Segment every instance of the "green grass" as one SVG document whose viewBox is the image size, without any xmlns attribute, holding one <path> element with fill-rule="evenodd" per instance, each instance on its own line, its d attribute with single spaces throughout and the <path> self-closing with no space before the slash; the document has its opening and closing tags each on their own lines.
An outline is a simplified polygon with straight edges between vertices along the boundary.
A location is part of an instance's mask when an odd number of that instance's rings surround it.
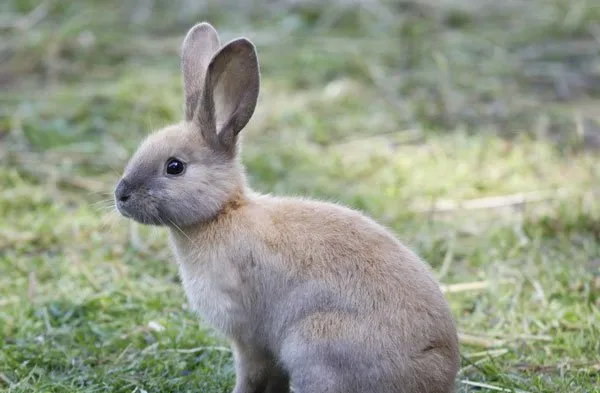
<svg viewBox="0 0 600 393">
<path fill-rule="evenodd" d="M 592 0 L 446 1 L 363 2 L 363 7 L 319 5 L 315 2 L 255 2 L 254 8 L 231 1 L 220 7 L 213 1 L 205 8 L 186 2 L 161 3 L 145 14 L 149 2 L 47 2 L 31 14 L 36 2 L 11 0 L 0 4 L 0 387 L 8 392 L 229 392 L 234 382 L 231 354 L 222 348 L 224 343 L 188 310 L 163 230 L 135 226 L 112 211 L 109 196 L 129 155 L 148 131 L 180 119 L 183 102 L 177 55 L 184 33 L 196 21 L 210 19 L 227 39 L 244 34 L 256 42 L 262 64 L 262 91 L 257 112 L 244 133 L 244 158 L 252 185 L 260 191 L 336 200 L 362 210 L 389 226 L 430 263 L 444 284 L 488 282 L 486 287 L 447 294 L 463 338 L 463 365 L 457 381 L 458 392 L 598 392 L 600 384 L 600 124 L 600 9 Z M 474 210 L 460 201 L 505 195 L 496 206 Z M 532 200 L 529 204 L 511 205 L 509 195 L 522 193 Z"/>
</svg>

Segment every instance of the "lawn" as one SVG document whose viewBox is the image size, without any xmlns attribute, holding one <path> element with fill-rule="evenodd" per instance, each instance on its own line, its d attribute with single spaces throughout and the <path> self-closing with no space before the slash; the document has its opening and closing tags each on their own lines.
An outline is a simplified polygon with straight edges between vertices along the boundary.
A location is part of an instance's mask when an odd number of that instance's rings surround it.
<svg viewBox="0 0 600 393">
<path fill-rule="evenodd" d="M 274 0 L 236 1 L 55 1 L 4 0 L 0 8 L 0 389 L 9 392 L 230 392 L 235 381 L 231 355 L 225 343 L 189 311 L 163 229 L 137 226 L 116 214 L 110 197 L 123 166 L 142 138 L 152 130 L 182 118 L 183 104 L 178 52 L 186 30 L 198 21 L 209 20 L 227 40 L 243 34 L 255 42 L 262 66 L 262 88 L 257 111 L 244 132 L 243 158 L 252 187 L 266 193 L 302 195 L 343 203 L 366 212 L 395 231 L 399 238 L 428 261 L 444 286 L 461 333 L 462 368 L 456 382 L 458 392 L 600 392 L 600 7 L 590 0 L 435 1 L 431 0 L 330 2 Z"/>
</svg>

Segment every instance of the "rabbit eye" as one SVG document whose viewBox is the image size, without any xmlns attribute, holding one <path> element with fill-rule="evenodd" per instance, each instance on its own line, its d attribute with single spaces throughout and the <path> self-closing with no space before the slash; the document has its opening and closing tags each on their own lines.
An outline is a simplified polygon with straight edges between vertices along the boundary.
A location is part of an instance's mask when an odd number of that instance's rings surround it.
<svg viewBox="0 0 600 393">
<path fill-rule="evenodd" d="M 181 160 L 174 158 L 169 158 L 171 159 L 167 160 L 166 167 L 166 173 L 170 175 L 178 175 L 182 174 L 185 168 L 185 164 Z"/>
</svg>

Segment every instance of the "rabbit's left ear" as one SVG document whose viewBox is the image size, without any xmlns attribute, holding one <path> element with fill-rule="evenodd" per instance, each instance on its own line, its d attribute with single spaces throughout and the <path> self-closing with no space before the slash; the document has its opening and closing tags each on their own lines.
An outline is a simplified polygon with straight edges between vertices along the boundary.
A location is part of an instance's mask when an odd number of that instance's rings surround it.
<svg viewBox="0 0 600 393">
<path fill-rule="evenodd" d="M 186 120 L 191 121 L 194 117 L 196 111 L 198 107 L 201 95 L 201 90 L 204 83 L 205 76 L 208 65 L 214 54 L 218 51 L 220 43 L 218 35 L 213 26 L 206 22 L 202 22 L 191 28 L 187 34 L 184 40 L 181 51 L 181 66 L 183 74 L 185 101 L 185 110 Z"/>
<path fill-rule="evenodd" d="M 203 136 L 214 149 L 224 150 L 234 155 L 238 134 L 247 124 L 254 112 L 258 98 L 260 82 L 258 59 L 254 45 L 245 38 L 239 38 L 228 43 L 215 54 L 208 65 L 197 115 Z"/>
</svg>

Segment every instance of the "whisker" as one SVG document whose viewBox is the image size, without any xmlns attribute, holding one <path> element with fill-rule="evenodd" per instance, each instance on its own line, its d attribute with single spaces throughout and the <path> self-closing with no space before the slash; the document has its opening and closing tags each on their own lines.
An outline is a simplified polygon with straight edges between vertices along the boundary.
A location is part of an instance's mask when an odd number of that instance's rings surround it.
<svg viewBox="0 0 600 393">
<path fill-rule="evenodd" d="M 98 211 L 117 211 L 115 203 L 113 199 L 107 199 L 91 203 L 90 206 L 94 209 Z"/>
<path fill-rule="evenodd" d="M 191 242 L 192 242 L 192 240 L 179 226 L 170 219 L 168 219 L 171 224 L 182 234 Z"/>
<path fill-rule="evenodd" d="M 92 206 L 110 205 L 114 205 L 114 201 L 111 197 L 111 199 L 106 199 L 97 201 L 90 204 Z"/>
<path fill-rule="evenodd" d="M 114 230 L 116 226 L 118 223 L 120 217 L 119 216 L 116 212 L 108 212 L 108 213 L 102 216 L 101 225 L 101 229 L 106 229 L 110 231 Z"/>
</svg>

